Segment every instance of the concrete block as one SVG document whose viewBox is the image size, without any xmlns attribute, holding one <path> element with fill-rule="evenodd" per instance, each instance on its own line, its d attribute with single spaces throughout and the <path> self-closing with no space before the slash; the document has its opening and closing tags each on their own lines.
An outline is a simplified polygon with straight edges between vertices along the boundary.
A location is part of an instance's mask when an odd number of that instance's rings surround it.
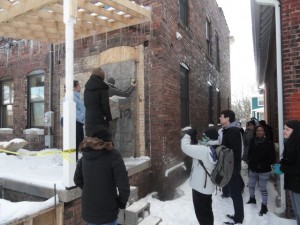
<svg viewBox="0 0 300 225">
<path fill-rule="evenodd" d="M 125 213 L 125 224 L 128 225 L 136 225 L 140 222 L 146 217 L 150 214 L 150 203 L 146 202 L 138 201 L 139 202 L 134 202 L 133 204 L 126 208 Z"/>
<path fill-rule="evenodd" d="M 137 224 L 139 225 L 157 225 L 163 220 L 159 217 L 157 217 L 155 216 L 150 215 L 146 217 L 139 223 Z"/>
<path fill-rule="evenodd" d="M 123 225 L 124 223 L 125 225 L 125 210 L 124 209 L 120 209 L 117 220 L 117 224 Z"/>
<path fill-rule="evenodd" d="M 132 186 L 130 186 L 130 194 L 128 200 L 129 205 L 133 204 L 134 202 L 138 201 L 138 187 Z"/>
</svg>

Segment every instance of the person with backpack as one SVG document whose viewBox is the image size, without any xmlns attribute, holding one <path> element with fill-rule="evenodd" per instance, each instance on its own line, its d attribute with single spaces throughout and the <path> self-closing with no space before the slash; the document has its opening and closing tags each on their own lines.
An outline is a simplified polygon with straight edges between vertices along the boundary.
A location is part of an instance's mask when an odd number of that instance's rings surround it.
<svg viewBox="0 0 300 225">
<path fill-rule="evenodd" d="M 252 139 L 250 143 L 248 158 L 249 159 L 248 163 L 249 171 L 249 181 L 248 185 L 250 198 L 247 204 L 256 204 L 255 192 L 255 188 L 257 181 L 260 190 L 261 196 L 262 201 L 261 208 L 259 215 L 260 216 L 267 213 L 268 209 L 267 208 L 268 195 L 267 188 L 267 183 L 269 179 L 271 172 L 271 165 L 275 163 L 276 159 L 275 148 L 274 143 L 267 134 L 267 127 L 262 125 L 258 125 L 254 130 L 255 138 Z"/>
<path fill-rule="evenodd" d="M 187 155 L 193 158 L 192 168 L 191 170 L 190 181 L 189 183 L 192 189 L 192 195 L 195 213 L 198 221 L 200 225 L 214 225 L 214 218 L 212 208 L 212 193 L 215 191 L 216 187 L 212 182 L 210 178 L 206 173 L 205 168 L 211 174 L 217 162 L 217 158 L 214 146 L 215 147 L 219 145 L 218 138 L 218 133 L 216 129 L 210 126 L 204 133 L 202 139 L 202 141 L 199 145 L 197 135 L 197 130 L 189 127 L 182 130 L 186 132 L 181 141 L 181 147 L 183 152 Z M 203 163 L 203 166 L 200 164 Z"/>
<path fill-rule="evenodd" d="M 220 115 L 220 122 L 223 128 L 224 128 L 223 133 L 222 145 L 228 148 L 233 150 L 234 160 L 234 166 L 232 175 L 228 185 L 229 194 L 232 199 L 234 208 L 234 215 L 227 215 L 227 218 L 231 219 L 232 221 L 225 222 L 222 224 L 226 225 L 242 224 L 244 219 L 244 210 L 242 194 L 241 179 L 240 181 L 241 175 L 240 176 L 241 169 L 241 165 L 242 143 L 240 129 L 236 127 L 235 118 L 235 113 L 231 110 L 223 110 Z"/>
</svg>

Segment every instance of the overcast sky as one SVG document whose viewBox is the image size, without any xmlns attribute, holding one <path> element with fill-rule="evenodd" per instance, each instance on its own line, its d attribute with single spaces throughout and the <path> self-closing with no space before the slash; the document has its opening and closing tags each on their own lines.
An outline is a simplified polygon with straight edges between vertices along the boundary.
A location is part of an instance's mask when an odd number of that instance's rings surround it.
<svg viewBox="0 0 300 225">
<path fill-rule="evenodd" d="M 223 9 L 226 20 L 230 30 L 230 35 L 233 36 L 235 41 L 231 47 L 231 76 L 232 96 L 239 94 L 244 90 L 245 94 L 250 94 L 251 86 L 255 85 L 255 71 L 253 49 L 252 32 L 251 15 L 250 0 L 217 0 L 218 5 Z M 245 90 L 248 88 L 249 86 L 249 90 Z"/>
</svg>

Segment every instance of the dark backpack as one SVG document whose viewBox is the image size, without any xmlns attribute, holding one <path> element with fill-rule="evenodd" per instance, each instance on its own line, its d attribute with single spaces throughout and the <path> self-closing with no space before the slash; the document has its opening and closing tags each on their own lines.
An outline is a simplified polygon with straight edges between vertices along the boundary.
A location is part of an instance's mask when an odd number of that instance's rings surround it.
<svg viewBox="0 0 300 225">
<path fill-rule="evenodd" d="M 221 145 L 216 148 L 215 149 L 217 156 L 217 163 L 211 174 L 209 174 L 201 160 L 199 160 L 200 165 L 203 167 L 206 172 L 206 173 L 210 178 L 213 184 L 218 185 L 216 186 L 222 187 L 226 185 L 229 181 L 231 178 L 233 171 L 234 165 L 234 161 L 233 150 L 226 147 L 222 145 Z"/>
</svg>

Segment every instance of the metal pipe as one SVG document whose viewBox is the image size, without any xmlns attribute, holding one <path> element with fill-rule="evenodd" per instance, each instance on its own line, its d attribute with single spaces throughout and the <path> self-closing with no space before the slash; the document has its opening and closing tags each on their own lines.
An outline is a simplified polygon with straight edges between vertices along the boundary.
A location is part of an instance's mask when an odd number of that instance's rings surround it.
<svg viewBox="0 0 300 225">
<path fill-rule="evenodd" d="M 184 162 L 182 162 L 178 164 L 173 167 L 170 168 L 165 171 L 165 177 L 168 177 L 168 174 L 173 171 L 176 170 L 176 169 L 181 167 L 182 168 L 185 170 L 186 170 L 186 168 L 184 164 Z"/>
<path fill-rule="evenodd" d="M 281 157 L 283 152 L 284 146 L 283 136 L 282 134 L 284 121 L 283 110 L 283 90 L 282 85 L 283 87 L 282 76 L 282 58 L 281 53 L 282 55 L 281 40 L 281 31 L 280 8 L 280 2 L 277 0 L 255 0 L 257 4 L 262 5 L 267 5 L 275 7 L 275 17 L 276 39 L 276 52 L 277 74 L 277 88 L 278 110 L 278 129 L 279 145 L 279 149 L 280 157 Z M 286 208 L 286 193 L 283 186 L 284 181 L 284 177 L 280 175 L 280 186 L 281 204 L 281 208 L 278 210 L 278 213 L 284 212 Z M 280 209 L 281 212 L 279 212 Z"/>
</svg>

